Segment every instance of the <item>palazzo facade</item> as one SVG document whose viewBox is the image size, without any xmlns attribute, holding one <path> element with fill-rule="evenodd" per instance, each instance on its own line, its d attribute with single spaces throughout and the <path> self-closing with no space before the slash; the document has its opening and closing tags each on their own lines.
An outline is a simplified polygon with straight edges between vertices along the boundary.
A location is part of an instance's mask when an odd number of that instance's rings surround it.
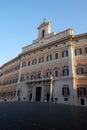
<svg viewBox="0 0 87 130">
<path fill-rule="evenodd" d="M 71 105 L 82 106 L 87 106 L 87 33 L 76 35 L 74 35 L 74 31 L 71 28 L 66 30 L 59 33 L 51 32 L 51 23 L 44 20 L 39 26 L 38 29 L 38 35 L 37 39 L 33 41 L 31 45 L 26 46 L 22 48 L 22 53 L 17 56 L 17 57 L 6 63 L 0 67 L 0 101 L 30 101 L 49 102 L 53 102 Z"/>
</svg>

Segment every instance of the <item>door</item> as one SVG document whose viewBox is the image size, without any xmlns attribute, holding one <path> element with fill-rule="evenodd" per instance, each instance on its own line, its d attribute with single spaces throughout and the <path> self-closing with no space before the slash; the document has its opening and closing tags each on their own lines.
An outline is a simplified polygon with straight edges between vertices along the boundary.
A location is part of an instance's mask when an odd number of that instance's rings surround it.
<svg viewBox="0 0 87 130">
<path fill-rule="evenodd" d="M 85 103 L 84 98 L 81 98 L 81 105 L 85 105 Z"/>
<path fill-rule="evenodd" d="M 30 93 L 29 101 L 30 100 L 31 102 L 32 98 L 32 93 Z"/>
<path fill-rule="evenodd" d="M 41 101 L 41 87 L 36 87 L 36 101 Z"/>
</svg>

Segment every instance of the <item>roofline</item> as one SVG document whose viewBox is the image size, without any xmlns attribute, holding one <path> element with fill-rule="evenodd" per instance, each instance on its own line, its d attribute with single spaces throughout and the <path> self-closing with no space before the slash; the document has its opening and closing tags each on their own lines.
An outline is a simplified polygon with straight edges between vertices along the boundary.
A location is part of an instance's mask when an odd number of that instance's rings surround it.
<svg viewBox="0 0 87 130">
<path fill-rule="evenodd" d="M 0 67 L 0 69 L 1 69 L 12 62 L 13 62 L 21 57 L 20 56 L 19 54 L 18 56 L 7 62 Z"/>
</svg>

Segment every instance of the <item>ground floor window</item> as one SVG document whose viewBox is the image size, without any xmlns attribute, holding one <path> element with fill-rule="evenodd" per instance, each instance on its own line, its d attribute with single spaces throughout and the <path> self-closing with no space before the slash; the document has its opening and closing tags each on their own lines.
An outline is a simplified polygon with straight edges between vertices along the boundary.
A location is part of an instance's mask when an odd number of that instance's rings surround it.
<svg viewBox="0 0 87 130">
<path fill-rule="evenodd" d="M 63 87 L 62 90 L 62 95 L 65 96 L 69 96 L 70 93 L 69 88 L 70 87 Z"/>
<path fill-rule="evenodd" d="M 86 95 L 86 88 L 84 87 L 79 87 L 81 88 L 77 88 L 77 92 L 78 96 L 82 97 Z"/>
</svg>

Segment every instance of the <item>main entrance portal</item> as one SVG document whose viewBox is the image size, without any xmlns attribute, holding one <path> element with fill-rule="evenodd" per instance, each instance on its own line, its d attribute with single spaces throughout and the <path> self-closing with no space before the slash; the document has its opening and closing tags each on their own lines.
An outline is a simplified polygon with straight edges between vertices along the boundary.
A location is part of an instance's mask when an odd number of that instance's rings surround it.
<svg viewBox="0 0 87 130">
<path fill-rule="evenodd" d="M 36 87 L 36 101 L 41 101 L 41 87 Z"/>
</svg>

